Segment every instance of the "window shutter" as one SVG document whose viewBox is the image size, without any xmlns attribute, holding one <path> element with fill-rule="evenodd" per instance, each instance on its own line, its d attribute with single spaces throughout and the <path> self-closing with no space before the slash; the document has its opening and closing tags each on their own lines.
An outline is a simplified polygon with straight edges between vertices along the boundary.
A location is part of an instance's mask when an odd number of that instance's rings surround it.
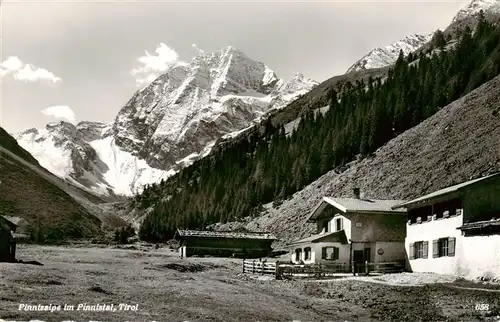
<svg viewBox="0 0 500 322">
<path fill-rule="evenodd" d="M 439 257 L 439 240 L 433 240 L 433 258 L 435 258 Z"/>
<path fill-rule="evenodd" d="M 322 249 L 322 259 L 327 259 L 327 249 L 328 248 L 324 247 Z"/>
<path fill-rule="evenodd" d="M 424 241 L 423 244 L 423 257 L 421 257 L 425 259 L 428 258 L 428 241 Z"/>
<path fill-rule="evenodd" d="M 334 258 L 332 259 L 337 260 L 339 259 L 339 249 L 340 248 L 336 247 L 334 249 Z"/>
<path fill-rule="evenodd" d="M 449 237 L 448 240 L 448 256 L 452 256 L 451 257 L 455 256 L 455 237 Z"/>
<path fill-rule="evenodd" d="M 411 259 L 415 259 L 415 256 L 414 243 L 410 243 L 409 248 L 409 258 Z"/>
</svg>

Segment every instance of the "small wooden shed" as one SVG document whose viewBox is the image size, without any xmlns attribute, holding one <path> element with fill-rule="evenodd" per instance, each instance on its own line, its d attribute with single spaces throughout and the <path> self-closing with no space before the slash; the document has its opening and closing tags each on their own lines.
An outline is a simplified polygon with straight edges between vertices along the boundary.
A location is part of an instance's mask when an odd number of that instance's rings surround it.
<svg viewBox="0 0 500 322">
<path fill-rule="evenodd" d="M 211 256 L 228 257 L 253 258 L 268 257 L 272 250 L 271 244 L 276 239 L 272 234 L 265 232 L 245 232 L 223 231 L 210 231 L 182 230 L 178 229 L 174 238 L 180 241 L 179 254 L 180 257 L 199 256 L 203 256 L 207 255 Z"/>
<path fill-rule="evenodd" d="M 4 216 L 0 215 L 0 262 L 11 262 L 15 260 L 15 242 L 13 237 L 12 232 L 16 230 L 17 226 L 12 222 L 5 218 Z"/>
</svg>

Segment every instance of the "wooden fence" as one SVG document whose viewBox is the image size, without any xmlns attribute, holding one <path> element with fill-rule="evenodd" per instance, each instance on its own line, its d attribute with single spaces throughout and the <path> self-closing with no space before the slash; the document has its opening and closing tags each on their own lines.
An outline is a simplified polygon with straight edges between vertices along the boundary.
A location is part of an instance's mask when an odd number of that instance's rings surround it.
<svg viewBox="0 0 500 322">
<path fill-rule="evenodd" d="M 354 275 L 368 275 L 371 273 L 377 273 L 382 274 L 403 272 L 405 267 L 404 262 L 367 263 L 369 262 L 353 263 L 330 263 L 306 264 L 294 264 L 287 262 L 271 262 L 256 260 L 243 260 L 243 273 L 258 274 L 262 275 L 267 274 L 274 274 L 277 280 L 286 277 L 324 277 L 344 273 L 351 273 Z"/>
<path fill-rule="evenodd" d="M 323 277 L 330 276 L 334 274 L 345 273 L 349 273 L 349 265 L 346 263 L 310 264 L 301 265 L 296 264 L 284 263 L 277 263 L 276 276 L 278 280 L 284 277 L 290 277 L 294 276 L 299 277 Z"/>
<path fill-rule="evenodd" d="M 243 273 L 260 274 L 262 275 L 267 274 L 272 274 L 276 275 L 276 271 L 277 263 L 275 262 L 271 262 L 255 260 L 243 260 Z"/>
</svg>

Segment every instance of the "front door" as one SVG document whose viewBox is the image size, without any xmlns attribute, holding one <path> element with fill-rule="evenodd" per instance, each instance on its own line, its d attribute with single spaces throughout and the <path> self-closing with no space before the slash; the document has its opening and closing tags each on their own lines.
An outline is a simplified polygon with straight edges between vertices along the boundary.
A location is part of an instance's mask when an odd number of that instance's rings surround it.
<svg viewBox="0 0 500 322">
<path fill-rule="evenodd" d="M 355 274 L 360 272 L 363 271 L 364 265 L 364 251 L 362 250 L 353 250 L 353 273 Z"/>
<path fill-rule="evenodd" d="M 365 248 L 364 251 L 364 261 L 372 262 L 371 261 L 371 249 L 369 248 Z"/>
<path fill-rule="evenodd" d="M 353 261 L 358 263 L 363 262 L 364 262 L 364 251 L 362 250 L 354 250 L 353 253 Z"/>
</svg>

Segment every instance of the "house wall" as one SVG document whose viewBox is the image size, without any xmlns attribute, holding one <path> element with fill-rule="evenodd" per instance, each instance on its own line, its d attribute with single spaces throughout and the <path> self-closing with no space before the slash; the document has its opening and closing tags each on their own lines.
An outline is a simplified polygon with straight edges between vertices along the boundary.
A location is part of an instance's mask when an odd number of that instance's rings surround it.
<svg viewBox="0 0 500 322">
<path fill-rule="evenodd" d="M 463 222 L 472 222 L 477 221 L 490 220 L 493 216 L 497 216 L 500 211 L 500 176 L 490 180 L 488 180 L 484 183 L 481 182 L 465 188 L 463 195 L 464 213 L 465 217 Z"/>
<path fill-rule="evenodd" d="M 351 234 L 350 238 L 354 241 L 359 242 L 386 241 L 397 241 L 404 242 L 406 234 L 406 225 L 407 219 L 406 214 L 396 214 L 392 213 L 386 214 L 381 213 L 379 214 L 350 214 L 348 215 L 351 221 Z"/>
<path fill-rule="evenodd" d="M 295 254 L 295 249 L 299 248 L 302 249 L 301 260 L 306 264 L 310 264 L 322 262 L 337 263 L 349 263 L 350 255 L 350 245 L 342 244 L 338 242 L 320 242 L 318 243 L 313 243 L 300 245 L 296 245 L 290 249 L 291 253 L 290 254 L 291 261 L 297 265 L 300 261 L 296 261 Z M 322 260 L 322 247 L 328 247 L 330 246 L 339 247 L 339 260 Z M 305 255 L 304 248 L 311 247 L 312 254 L 311 255 L 311 259 L 307 261 L 305 259 Z"/>
<path fill-rule="evenodd" d="M 327 232 L 332 232 L 331 220 L 334 216 L 340 214 L 340 211 L 334 207 L 328 204 L 328 205 L 324 206 L 322 211 L 321 212 L 321 217 L 317 219 L 316 224 L 317 228 L 316 229 L 316 233 L 319 234 L 323 234 Z M 328 231 L 326 231 L 324 227 L 327 223 L 328 229 Z"/>
<path fill-rule="evenodd" d="M 376 242 L 374 249 L 374 263 L 388 262 L 403 261 L 406 259 L 406 251 L 404 242 Z M 383 254 L 381 255 L 377 253 L 379 249 L 383 249 Z"/>
<path fill-rule="evenodd" d="M 318 234 L 322 234 L 336 231 L 336 228 L 334 222 L 334 217 L 340 217 L 344 218 L 340 212 L 333 207 L 330 207 L 329 211 L 325 210 L 323 214 L 322 215 L 322 219 L 319 219 L 316 224 L 317 228 L 316 233 Z M 325 229 L 325 226 L 327 226 L 328 230 Z"/>
<path fill-rule="evenodd" d="M 478 278 L 483 277 L 496 279 L 500 279 L 500 235 L 492 235 L 490 236 L 485 236 L 463 237 L 460 242 L 461 247 L 457 248 L 458 252 L 458 260 L 457 275 L 469 278 Z"/>
<path fill-rule="evenodd" d="M 330 232 L 333 232 L 340 231 L 336 229 L 336 220 L 340 218 L 342 222 L 341 225 L 342 225 L 340 230 L 345 230 L 346 236 L 348 241 L 351 237 L 351 220 L 348 218 L 340 214 L 336 214 L 333 218 L 331 218 L 329 222 Z"/>
<path fill-rule="evenodd" d="M 321 253 L 318 255 L 316 250 L 315 249 L 313 244 L 305 244 L 301 245 L 295 245 L 295 246 L 291 248 L 290 253 L 292 263 L 293 263 L 297 264 L 301 262 L 301 260 L 306 264 L 311 264 L 315 263 L 317 257 L 321 258 Z M 305 253 L 304 249 L 307 247 L 311 247 L 311 256 L 310 260 L 306 260 L 305 257 Z M 299 260 L 296 260 L 296 256 L 295 251 L 297 249 L 301 249 L 301 256 Z"/>
<path fill-rule="evenodd" d="M 410 269 L 415 272 L 433 272 L 443 274 L 457 274 L 457 265 L 459 258 L 464 254 L 459 250 L 463 243 L 461 233 L 457 228 L 462 225 L 463 215 L 453 217 L 414 224 L 406 226 L 407 236 L 405 242 L 405 249 L 409 259 L 410 251 L 409 244 L 420 241 L 429 241 L 428 256 L 425 260 L 421 258 L 417 259 L 409 260 Z M 447 237 L 456 237 L 455 248 L 455 256 L 451 257 L 447 257 L 433 258 L 432 245 L 433 240 Z"/>
<path fill-rule="evenodd" d="M 317 263 L 321 262 L 336 263 L 349 263 L 350 255 L 350 244 L 346 244 L 327 242 L 321 242 L 319 243 L 315 243 L 314 242 L 313 247 L 317 255 L 316 260 Z M 337 260 L 324 260 L 320 257 L 322 257 L 322 248 L 324 247 L 328 247 L 330 246 L 339 247 L 339 259 Z"/>
</svg>

